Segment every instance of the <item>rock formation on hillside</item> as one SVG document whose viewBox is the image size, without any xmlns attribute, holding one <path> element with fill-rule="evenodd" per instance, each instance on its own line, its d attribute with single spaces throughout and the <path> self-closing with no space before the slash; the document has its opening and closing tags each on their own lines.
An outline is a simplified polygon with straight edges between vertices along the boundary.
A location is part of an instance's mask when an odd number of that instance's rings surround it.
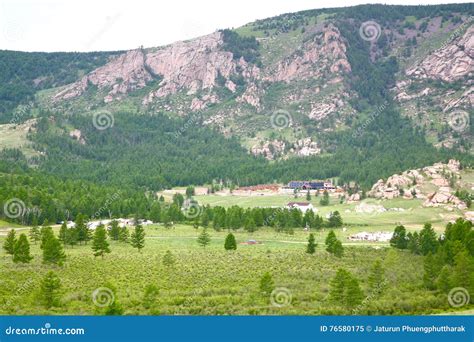
<svg viewBox="0 0 474 342">
<path fill-rule="evenodd" d="M 460 164 L 458 160 L 450 160 L 447 164 L 439 163 L 419 169 L 409 170 L 399 174 L 392 175 L 385 181 L 381 179 L 374 184 L 370 192 L 368 192 L 368 196 L 383 199 L 391 199 L 402 196 L 406 199 L 416 198 L 425 199 L 423 205 L 429 207 L 433 207 L 449 205 L 453 206 L 461 210 L 466 209 L 466 204 L 455 196 L 450 184 L 456 183 L 459 178 Z M 426 193 L 425 186 L 426 185 L 437 190 Z"/>
</svg>

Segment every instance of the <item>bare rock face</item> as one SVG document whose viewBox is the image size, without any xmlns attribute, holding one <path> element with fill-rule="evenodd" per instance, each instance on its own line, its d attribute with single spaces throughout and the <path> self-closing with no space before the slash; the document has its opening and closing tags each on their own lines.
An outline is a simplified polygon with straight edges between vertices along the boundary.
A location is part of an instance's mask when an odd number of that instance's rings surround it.
<svg viewBox="0 0 474 342">
<path fill-rule="evenodd" d="M 440 79 L 446 82 L 452 82 L 466 76 L 472 76 L 474 68 L 474 26 L 471 25 L 463 35 L 455 39 L 447 45 L 435 51 L 417 65 L 406 70 L 406 75 L 418 78 L 423 78 Z"/>
<path fill-rule="evenodd" d="M 53 97 L 53 101 L 64 100 L 75 98 L 85 92 L 90 85 L 96 86 L 100 89 L 107 89 L 111 88 L 103 101 L 110 102 L 115 98 L 119 98 L 123 95 L 137 89 L 143 88 L 147 82 L 154 78 L 147 69 L 145 63 L 146 57 L 143 50 L 139 49 L 126 52 L 107 64 L 93 71 L 78 81 L 68 86 Z"/>
<path fill-rule="evenodd" d="M 261 155 L 265 157 L 266 159 L 271 160 L 275 159 L 277 156 L 282 154 L 285 149 L 286 144 L 282 141 L 276 140 L 272 141 L 266 142 L 265 143 L 258 145 L 254 145 L 251 149 L 251 153 L 255 155 L 256 156 Z"/>
<path fill-rule="evenodd" d="M 81 145 L 85 145 L 86 143 L 81 131 L 79 129 L 75 129 L 70 132 L 69 131 L 69 136 L 74 139 L 78 141 Z"/>
<path fill-rule="evenodd" d="M 453 159 L 446 164 L 438 163 L 419 169 L 406 171 L 401 174 L 392 175 L 385 182 L 382 178 L 374 184 L 368 195 L 375 198 L 388 199 L 397 197 L 403 194 L 403 198 L 408 199 L 416 198 L 425 199 L 423 205 L 427 207 L 448 206 L 454 206 L 461 210 L 466 209 L 466 204 L 454 195 L 453 190 L 450 186 L 450 179 L 459 179 L 460 162 Z M 430 183 L 438 188 L 437 190 L 428 194 L 422 194 L 422 186 L 426 183 Z"/>
<path fill-rule="evenodd" d="M 145 87 L 147 83 L 158 76 L 162 78 L 158 89 L 147 95 L 143 101 L 145 105 L 157 98 L 164 97 L 182 90 L 186 90 L 188 95 L 192 95 L 201 90 L 210 90 L 217 85 L 218 74 L 225 78 L 225 87 L 234 92 L 236 85 L 228 78 L 233 74 L 237 73 L 237 68 L 243 77 L 250 78 L 259 77 L 260 68 L 250 65 L 243 60 L 234 61 L 232 53 L 220 49 L 223 43 L 220 31 L 215 33 L 188 41 L 175 43 L 168 46 L 156 49 L 140 49 L 127 52 L 105 65 L 95 70 L 78 81 L 68 86 L 54 96 L 53 101 L 66 100 L 80 96 L 91 85 L 97 86 L 100 90 L 105 89 L 109 90 L 103 101 L 109 102 L 115 99 L 120 99 L 123 94 Z"/>
<path fill-rule="evenodd" d="M 267 80 L 289 82 L 296 79 L 302 79 L 319 78 L 326 72 L 333 73 L 335 77 L 339 73 L 346 73 L 352 71 L 346 55 L 346 46 L 341 37 L 339 30 L 334 25 L 329 25 L 328 27 L 305 43 L 301 49 L 295 52 L 277 65 L 275 70 L 271 71 L 271 75 Z"/>
</svg>

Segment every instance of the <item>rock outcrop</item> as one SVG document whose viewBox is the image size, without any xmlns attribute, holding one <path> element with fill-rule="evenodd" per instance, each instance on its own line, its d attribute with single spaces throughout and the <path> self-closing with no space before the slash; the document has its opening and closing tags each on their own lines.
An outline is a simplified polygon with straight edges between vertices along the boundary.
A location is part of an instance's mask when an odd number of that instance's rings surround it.
<svg viewBox="0 0 474 342">
<path fill-rule="evenodd" d="M 452 82 L 467 76 L 472 77 L 474 66 L 474 26 L 470 26 L 465 33 L 448 44 L 435 51 L 415 66 L 406 70 L 406 75 L 417 78 L 423 78 L 440 79 L 446 82 Z"/>
</svg>

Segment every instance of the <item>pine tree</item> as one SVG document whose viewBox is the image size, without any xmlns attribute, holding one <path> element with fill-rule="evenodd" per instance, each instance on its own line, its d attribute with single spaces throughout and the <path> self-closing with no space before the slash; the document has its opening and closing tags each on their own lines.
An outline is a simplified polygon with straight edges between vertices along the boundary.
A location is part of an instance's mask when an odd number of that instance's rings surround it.
<svg viewBox="0 0 474 342">
<path fill-rule="evenodd" d="M 253 217 L 249 216 L 246 219 L 245 223 L 244 228 L 247 232 L 255 232 L 256 230 L 256 225 L 254 220 Z"/>
<path fill-rule="evenodd" d="M 443 293 L 447 294 L 451 288 L 451 273 L 450 269 L 448 265 L 445 265 L 441 270 L 438 277 L 436 281 L 436 288 Z"/>
<path fill-rule="evenodd" d="M 41 240 L 41 236 L 39 228 L 35 223 L 30 230 L 29 235 L 30 238 L 32 242 L 34 242 L 35 246 L 37 243 L 37 242 Z"/>
<path fill-rule="evenodd" d="M 395 248 L 402 249 L 406 249 L 408 240 L 407 242 L 406 230 L 404 226 L 400 225 L 395 228 L 395 229 L 391 239 L 390 240 L 390 245 Z"/>
<path fill-rule="evenodd" d="M 60 228 L 59 233 L 59 241 L 61 241 L 65 247 L 66 243 L 67 245 L 67 230 L 68 230 L 66 222 L 63 222 Z"/>
<path fill-rule="evenodd" d="M 331 213 L 331 214 L 328 221 L 328 226 L 330 227 L 337 228 L 342 226 L 343 224 L 342 218 L 339 212 L 337 211 L 335 211 Z"/>
<path fill-rule="evenodd" d="M 54 306 L 58 306 L 60 297 L 58 292 L 61 287 L 61 282 L 57 274 L 56 275 L 53 271 L 49 271 L 42 280 L 40 286 L 40 299 L 46 308 L 50 308 Z"/>
<path fill-rule="evenodd" d="M 306 194 L 306 199 L 309 203 L 311 201 L 311 197 L 310 190 L 308 190 Z"/>
<path fill-rule="evenodd" d="M 320 205 L 322 206 L 326 206 L 329 205 L 330 200 L 329 199 L 329 195 L 326 189 L 325 191 L 324 189 L 323 196 L 320 201 Z"/>
<path fill-rule="evenodd" d="M 326 247 L 326 251 L 338 257 L 342 257 L 344 250 L 342 244 L 337 238 L 333 230 L 331 230 L 326 238 L 325 243 Z"/>
<path fill-rule="evenodd" d="M 42 226 L 40 232 L 41 236 L 41 240 L 40 247 L 43 251 L 46 241 L 48 240 L 52 237 L 54 237 L 54 233 L 52 227 L 46 226 Z"/>
<path fill-rule="evenodd" d="M 314 234 L 310 233 L 309 235 L 308 244 L 306 249 L 306 253 L 310 254 L 314 254 L 316 249 L 317 244 L 315 242 Z"/>
<path fill-rule="evenodd" d="M 137 225 L 134 230 L 130 237 L 130 242 L 132 246 L 132 247 L 137 248 L 139 252 L 140 252 L 143 247 L 144 249 L 145 241 L 145 232 L 142 226 L 141 225 Z"/>
<path fill-rule="evenodd" d="M 18 263 L 29 263 L 33 258 L 30 254 L 30 246 L 27 238 L 25 234 L 20 234 L 19 239 L 16 241 L 14 251 L 13 258 L 13 262 Z"/>
<path fill-rule="evenodd" d="M 437 262 L 435 255 L 434 257 L 430 251 L 425 257 L 424 260 L 424 267 L 423 282 L 426 287 L 430 290 L 434 290 L 436 287 L 436 282 L 437 276 L 438 276 L 441 269 L 441 265 Z"/>
<path fill-rule="evenodd" d="M 419 238 L 419 242 L 420 250 L 422 255 L 427 255 L 428 253 L 432 253 L 434 254 L 437 250 L 439 244 L 438 242 L 436 233 L 432 227 L 431 224 L 428 223 L 424 225 L 424 228 L 420 231 Z"/>
<path fill-rule="evenodd" d="M 5 250 L 7 254 L 13 255 L 15 250 L 16 239 L 16 235 L 15 230 L 11 229 L 9 233 L 8 233 L 3 245 L 3 249 Z"/>
<path fill-rule="evenodd" d="M 112 241 L 118 241 L 120 238 L 120 229 L 118 221 L 114 220 L 111 223 L 110 229 L 109 229 L 108 233 Z"/>
<path fill-rule="evenodd" d="M 407 235 L 407 248 L 414 254 L 419 254 L 420 252 L 419 241 L 419 237 L 418 232 L 414 232 L 413 235 L 410 231 Z"/>
<path fill-rule="evenodd" d="M 70 227 L 72 228 L 68 228 L 66 232 L 66 243 L 72 247 L 77 244 L 78 240 L 78 232 L 76 228 L 74 227 Z"/>
<path fill-rule="evenodd" d="M 95 229 L 92 245 L 92 249 L 94 253 L 94 256 L 100 256 L 103 258 L 106 253 L 110 253 L 111 252 L 108 241 L 107 240 L 107 233 L 104 226 L 101 224 Z"/>
<path fill-rule="evenodd" d="M 130 234 L 128 228 L 125 226 L 120 228 L 119 241 L 121 242 L 128 243 L 130 238 Z"/>
<path fill-rule="evenodd" d="M 43 245 L 43 263 L 49 264 L 53 264 L 62 265 L 66 258 L 61 242 L 53 235 L 48 235 L 42 243 Z"/>
<path fill-rule="evenodd" d="M 381 287 L 385 280 L 384 277 L 384 269 L 380 260 L 376 260 L 373 264 L 369 275 L 368 280 L 369 287 L 371 291 L 377 291 Z"/>
<path fill-rule="evenodd" d="M 260 280 L 260 287 L 259 285 L 260 290 L 264 295 L 268 296 L 271 294 L 275 287 L 272 275 L 268 272 L 266 272 L 262 277 Z"/>
<path fill-rule="evenodd" d="M 474 293 L 474 259 L 465 249 L 456 255 L 454 259 L 454 265 L 453 269 L 451 282 L 453 286 L 465 288 L 469 293 Z"/>
<path fill-rule="evenodd" d="M 91 232 L 89 228 L 87 227 L 87 223 L 84 216 L 82 214 L 78 214 L 76 220 L 75 229 L 77 229 L 77 238 L 78 242 L 83 243 L 81 242 L 87 243 L 91 238 Z"/>
<path fill-rule="evenodd" d="M 208 234 L 206 229 L 203 229 L 203 230 L 200 235 L 199 234 L 197 241 L 200 246 L 205 247 L 210 244 L 211 240 L 210 235 Z"/>
<path fill-rule="evenodd" d="M 169 267 L 175 264 L 176 261 L 175 258 L 171 252 L 172 251 L 167 250 L 165 253 L 165 254 L 162 261 L 165 266 Z"/>
<path fill-rule="evenodd" d="M 235 237 L 232 233 L 229 233 L 226 238 L 224 246 L 225 250 L 235 250 L 237 249 L 237 245 Z"/>
<path fill-rule="evenodd" d="M 341 268 L 337 270 L 336 274 L 330 281 L 330 286 L 329 297 L 331 301 L 336 303 L 341 306 L 349 308 L 353 308 L 362 303 L 364 296 L 363 292 L 360 287 L 358 280 L 351 273 L 344 269 Z"/>
</svg>

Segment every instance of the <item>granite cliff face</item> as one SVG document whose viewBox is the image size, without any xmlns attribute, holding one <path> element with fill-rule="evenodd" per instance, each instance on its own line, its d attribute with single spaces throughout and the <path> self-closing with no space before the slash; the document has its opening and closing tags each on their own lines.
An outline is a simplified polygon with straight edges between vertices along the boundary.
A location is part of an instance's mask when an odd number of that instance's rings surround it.
<svg viewBox="0 0 474 342">
<path fill-rule="evenodd" d="M 105 65 L 89 73 L 76 82 L 58 89 L 51 98 L 53 105 L 76 100 L 92 92 L 97 100 L 93 107 L 115 105 L 132 96 L 139 111 L 163 112 L 183 117 L 203 113 L 203 123 L 220 130 L 224 135 L 239 135 L 250 152 L 271 159 L 283 158 L 288 154 L 306 156 L 322 153 L 333 148 L 320 140 L 320 133 L 349 129 L 358 114 L 352 103 L 358 96 L 353 87 L 351 59 L 349 55 L 349 39 L 342 34 L 337 20 L 320 20 L 316 19 L 291 32 L 263 31 L 255 38 L 258 51 L 253 57 L 246 54 L 248 35 L 259 25 L 247 24 L 241 38 L 244 43 L 232 50 L 223 30 L 205 36 L 156 48 L 141 48 L 123 53 Z M 392 94 L 406 116 L 433 135 L 432 126 L 448 126 L 452 110 L 470 111 L 474 102 L 473 79 L 474 61 L 474 27 L 467 17 L 443 25 L 443 17 L 427 17 L 410 23 L 396 22 L 381 30 L 387 42 L 382 50 L 380 42 L 370 41 L 369 54 L 372 62 L 392 56 L 396 57 L 401 67 Z M 470 131 L 459 132 L 443 129 L 434 145 L 452 147 Z M 285 136 L 270 136 L 264 132 L 274 128 L 272 114 L 280 110 L 287 112 L 287 124 L 276 130 L 286 130 Z M 408 47 L 414 52 L 411 57 L 402 51 Z M 299 146 L 299 141 L 311 141 L 310 146 Z"/>
</svg>

